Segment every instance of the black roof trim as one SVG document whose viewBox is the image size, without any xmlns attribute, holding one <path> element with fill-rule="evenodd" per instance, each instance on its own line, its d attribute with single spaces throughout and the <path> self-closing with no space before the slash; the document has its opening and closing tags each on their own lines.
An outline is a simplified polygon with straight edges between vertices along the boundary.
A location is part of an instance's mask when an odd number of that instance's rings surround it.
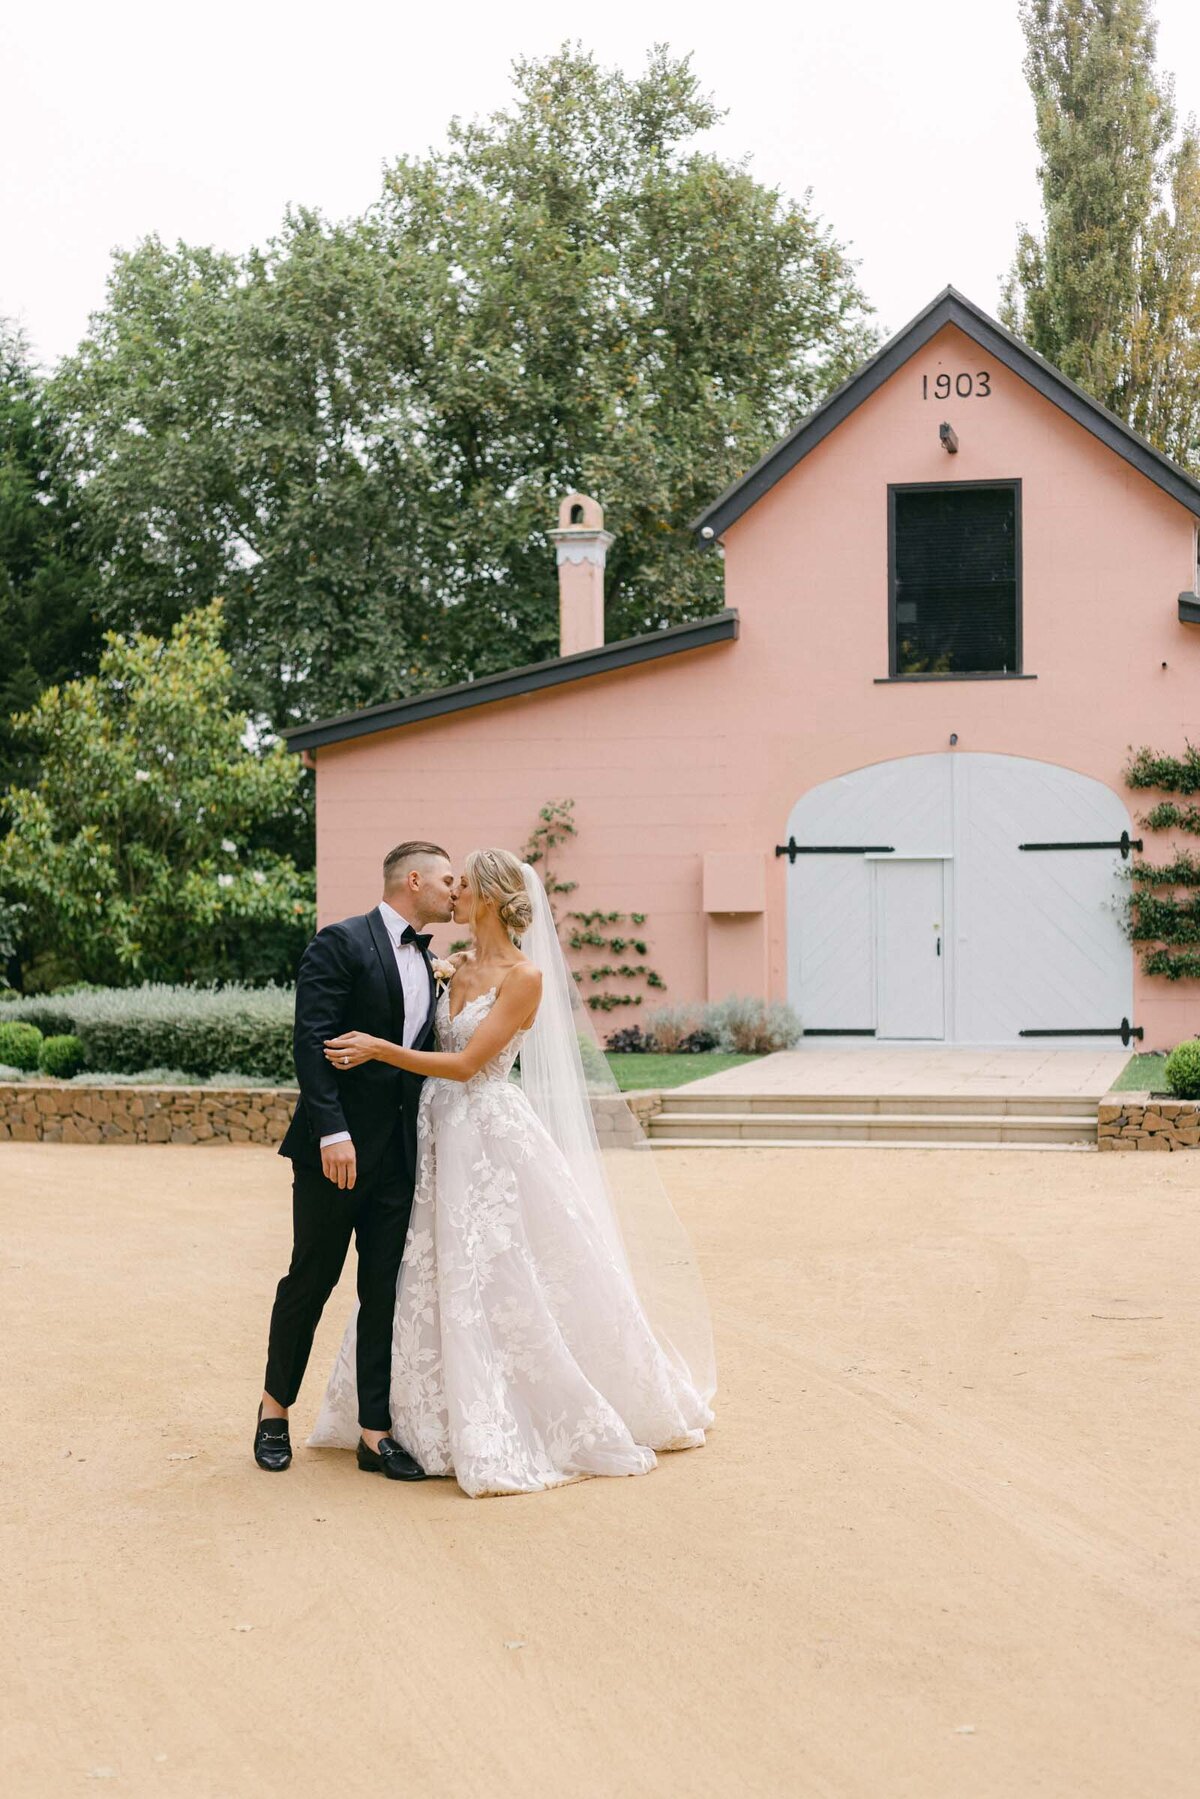
<svg viewBox="0 0 1200 1799">
<path fill-rule="evenodd" d="M 385 703 L 338 717 L 288 729 L 280 734 L 291 750 L 299 751 L 383 731 L 534 692 L 706 646 L 737 639 L 740 615 L 732 608 L 709 618 L 687 622 L 648 634 L 504 672 L 404 700 Z"/>
<path fill-rule="evenodd" d="M 956 325 L 997 361 L 1006 366 L 1194 514 L 1200 516 L 1200 483 L 953 287 L 948 285 L 939 295 L 695 520 L 691 528 L 699 533 L 707 528 L 717 538 L 948 323 Z"/>
</svg>

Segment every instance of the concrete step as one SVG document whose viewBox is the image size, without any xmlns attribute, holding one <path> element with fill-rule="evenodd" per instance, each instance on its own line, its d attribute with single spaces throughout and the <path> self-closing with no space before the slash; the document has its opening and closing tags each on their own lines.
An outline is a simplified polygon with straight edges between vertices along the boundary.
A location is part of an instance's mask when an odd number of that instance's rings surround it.
<svg viewBox="0 0 1200 1799">
<path fill-rule="evenodd" d="M 655 1144 L 783 1144 L 813 1142 L 920 1142 L 927 1145 L 968 1142 L 979 1145 L 1094 1145 L 1098 1136 L 1095 1112 L 1046 1114 L 898 1113 L 832 1111 L 780 1113 L 678 1110 L 673 1098 L 649 1120 L 648 1133 Z"/>
<path fill-rule="evenodd" d="M 926 1094 L 757 1094 L 693 1091 L 686 1087 L 671 1090 L 663 1098 L 671 1113 L 796 1115 L 831 1114 L 929 1115 L 946 1114 L 985 1117 L 1059 1115 L 1079 1115 L 1096 1106 L 1101 1096 L 1027 1094 L 993 1095 Z"/>
<path fill-rule="evenodd" d="M 1048 1142 L 1044 1141 L 984 1141 L 914 1138 L 907 1140 L 839 1138 L 709 1138 L 666 1137 L 654 1139 L 654 1151 L 732 1149 L 747 1150 L 785 1148 L 863 1148 L 902 1151 L 909 1149 L 949 1151 L 988 1149 L 1003 1152 L 1017 1151 L 1033 1153 L 1098 1153 L 1095 1141 Z"/>
</svg>

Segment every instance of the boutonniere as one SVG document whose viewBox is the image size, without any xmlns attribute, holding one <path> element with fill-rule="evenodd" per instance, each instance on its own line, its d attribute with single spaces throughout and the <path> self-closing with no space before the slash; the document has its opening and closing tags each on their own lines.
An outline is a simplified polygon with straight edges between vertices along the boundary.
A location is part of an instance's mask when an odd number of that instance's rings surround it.
<svg viewBox="0 0 1200 1799">
<path fill-rule="evenodd" d="M 432 964 L 435 982 L 440 987 L 444 986 L 451 981 L 455 972 L 455 966 L 452 962 L 442 958 L 432 958 Z"/>
</svg>

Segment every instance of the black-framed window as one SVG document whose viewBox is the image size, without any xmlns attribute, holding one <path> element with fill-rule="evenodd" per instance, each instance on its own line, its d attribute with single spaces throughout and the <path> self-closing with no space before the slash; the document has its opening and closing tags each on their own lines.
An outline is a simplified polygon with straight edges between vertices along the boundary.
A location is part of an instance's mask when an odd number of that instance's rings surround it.
<svg viewBox="0 0 1200 1799">
<path fill-rule="evenodd" d="M 892 677 L 1021 673 L 1020 481 L 895 485 L 889 488 L 890 670 Z"/>
</svg>

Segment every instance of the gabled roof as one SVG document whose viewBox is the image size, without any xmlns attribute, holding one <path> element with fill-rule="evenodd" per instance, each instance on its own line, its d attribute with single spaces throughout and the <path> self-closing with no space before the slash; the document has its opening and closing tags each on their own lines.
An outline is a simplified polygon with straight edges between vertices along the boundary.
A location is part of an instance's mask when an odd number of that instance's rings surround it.
<svg viewBox="0 0 1200 1799">
<path fill-rule="evenodd" d="M 491 675 L 469 682 L 286 730 L 280 734 L 292 750 L 300 751 L 416 723 L 571 682 L 737 638 L 739 629 L 738 611 L 727 609 L 710 618 L 682 623 L 656 632 Z"/>
<path fill-rule="evenodd" d="M 692 528 L 717 538 L 947 324 L 954 324 L 999 363 L 1007 367 L 1195 515 L 1200 516 L 1200 483 L 954 288 L 950 285 L 694 521 Z"/>
</svg>

